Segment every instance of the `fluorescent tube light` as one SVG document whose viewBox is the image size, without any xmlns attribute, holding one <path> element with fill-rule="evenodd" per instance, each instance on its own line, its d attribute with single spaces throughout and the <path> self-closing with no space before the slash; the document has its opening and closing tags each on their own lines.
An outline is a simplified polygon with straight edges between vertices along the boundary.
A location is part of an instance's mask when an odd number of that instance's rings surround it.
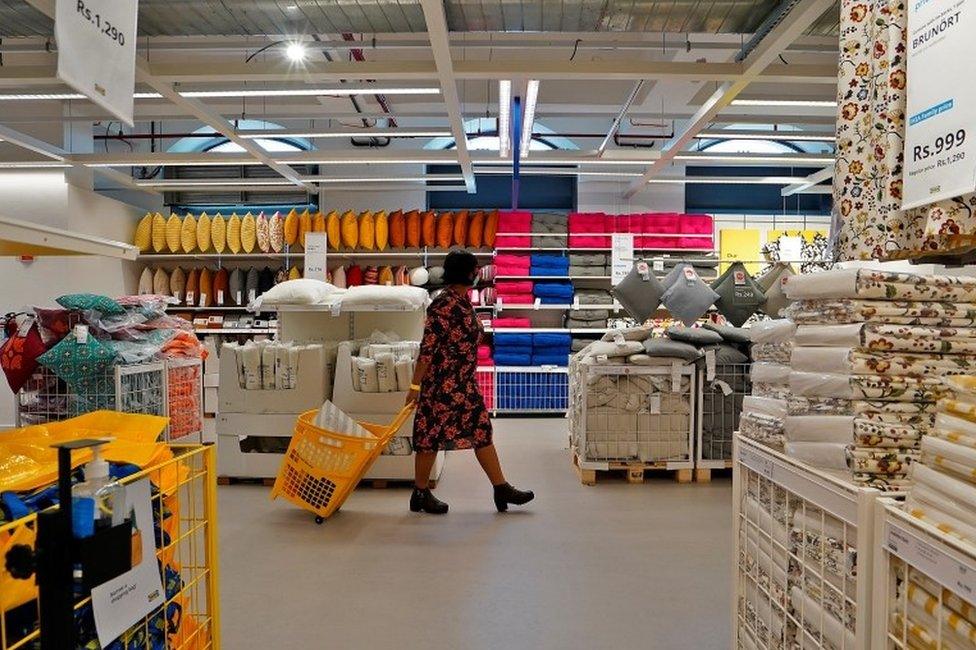
<svg viewBox="0 0 976 650">
<path fill-rule="evenodd" d="M 179 95 L 189 98 L 229 98 L 252 97 L 293 97 L 316 96 L 348 96 L 362 94 L 407 95 L 432 95 L 440 93 L 440 89 L 433 87 L 389 87 L 360 85 L 347 88 L 307 88 L 285 89 L 249 89 L 181 91 Z M 33 93 L 29 94 L 0 94 L 0 101 L 82 100 L 87 96 L 77 93 Z M 135 92 L 132 97 L 137 100 L 162 98 L 161 94 L 154 92 Z"/>
<path fill-rule="evenodd" d="M 374 128 L 367 129 L 336 131 L 310 131 L 306 130 L 292 131 L 283 129 L 279 130 L 262 130 L 258 132 L 243 131 L 236 134 L 240 137 L 246 139 L 279 138 L 346 138 L 369 137 L 386 137 L 390 138 L 405 137 L 450 137 L 453 133 L 448 129 L 443 130 L 421 129 L 417 130 L 403 129 L 390 129 Z"/>
<path fill-rule="evenodd" d="M 436 175 L 434 176 L 398 177 L 331 177 L 313 176 L 301 177 L 300 181 L 322 184 L 361 183 L 392 183 L 396 182 L 409 183 L 426 183 L 436 181 L 448 181 L 455 182 L 464 180 L 463 175 Z"/>
<path fill-rule="evenodd" d="M 498 124 L 499 150 L 500 157 L 507 158 L 511 152 L 511 88 L 512 84 L 510 80 L 499 80 L 499 101 Z"/>
<path fill-rule="evenodd" d="M 720 131 L 700 132 L 695 138 L 702 139 L 729 139 L 785 141 L 832 142 L 836 139 L 834 133 L 811 133 L 799 131 L 795 132 L 789 131 Z"/>
<path fill-rule="evenodd" d="M 837 103 L 833 100 L 798 100 L 776 99 L 734 99 L 730 105 L 737 106 L 772 107 L 836 107 Z"/>
<path fill-rule="evenodd" d="M 521 141 L 521 157 L 527 157 L 529 150 L 539 89 L 539 80 L 529 80 L 527 84 L 526 97 L 522 126 Z"/>
<path fill-rule="evenodd" d="M 240 186 L 244 187 L 251 186 L 286 186 L 293 185 L 293 182 L 283 179 L 253 179 L 245 178 L 243 179 L 171 179 L 148 181 L 137 181 L 137 185 L 141 187 L 157 187 L 178 186 L 183 187 Z"/>
<path fill-rule="evenodd" d="M 39 169 L 60 168 L 68 168 L 73 166 L 67 163 L 55 161 L 38 161 L 34 162 L 26 161 L 9 161 L 5 162 L 0 162 L 0 169 L 28 169 L 35 168 Z"/>
<path fill-rule="evenodd" d="M 796 155 L 782 155 L 772 154 L 768 155 L 730 154 L 725 155 L 719 154 L 709 154 L 699 155 L 687 153 L 675 155 L 674 160 L 694 162 L 754 163 L 775 165 L 779 164 L 812 165 L 829 165 L 834 163 L 834 159 L 830 156 L 824 157 Z"/>
</svg>

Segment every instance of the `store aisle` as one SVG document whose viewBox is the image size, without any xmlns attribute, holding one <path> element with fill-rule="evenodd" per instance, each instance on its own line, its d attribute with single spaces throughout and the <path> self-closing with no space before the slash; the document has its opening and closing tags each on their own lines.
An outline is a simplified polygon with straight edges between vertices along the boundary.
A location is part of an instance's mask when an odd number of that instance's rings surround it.
<svg viewBox="0 0 976 650">
<path fill-rule="evenodd" d="M 310 515 L 281 502 L 270 502 L 264 487 L 232 486 L 219 488 L 223 646 L 234 650 L 331 648 L 344 649 L 563 649 L 617 647 L 718 649 L 730 646 L 731 494 L 728 479 L 705 485 L 678 485 L 662 478 L 637 487 L 622 482 L 582 487 L 569 464 L 564 420 L 497 420 L 496 439 L 510 481 L 537 492 L 537 499 L 524 513 L 495 514 L 490 491 L 472 453 L 452 454 L 437 494 L 452 506 L 447 517 L 416 516 L 406 511 L 410 491 L 359 489 L 336 518 L 316 527 Z"/>
</svg>

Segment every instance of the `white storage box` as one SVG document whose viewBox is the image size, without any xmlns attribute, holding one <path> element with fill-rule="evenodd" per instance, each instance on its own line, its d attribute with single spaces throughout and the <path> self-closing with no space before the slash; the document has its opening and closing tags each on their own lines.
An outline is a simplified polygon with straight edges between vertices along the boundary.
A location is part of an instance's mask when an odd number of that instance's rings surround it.
<svg viewBox="0 0 976 650">
<path fill-rule="evenodd" d="M 245 390 L 239 384 L 236 355 L 224 350 L 220 360 L 219 413 L 248 413 L 252 414 L 279 413 L 297 414 L 312 409 L 319 408 L 328 396 L 329 384 L 325 350 L 320 345 L 299 350 L 297 381 L 296 389 L 263 389 Z"/>
</svg>

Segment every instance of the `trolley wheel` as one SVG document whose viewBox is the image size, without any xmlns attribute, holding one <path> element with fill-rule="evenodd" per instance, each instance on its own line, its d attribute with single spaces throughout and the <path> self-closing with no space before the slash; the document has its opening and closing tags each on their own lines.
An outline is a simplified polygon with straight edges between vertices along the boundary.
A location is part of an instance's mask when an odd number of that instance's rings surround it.
<svg viewBox="0 0 976 650">
<path fill-rule="evenodd" d="M 315 519 L 315 523 L 318 525 L 322 525 L 325 520 L 324 518 L 320 516 L 316 516 Z"/>
</svg>

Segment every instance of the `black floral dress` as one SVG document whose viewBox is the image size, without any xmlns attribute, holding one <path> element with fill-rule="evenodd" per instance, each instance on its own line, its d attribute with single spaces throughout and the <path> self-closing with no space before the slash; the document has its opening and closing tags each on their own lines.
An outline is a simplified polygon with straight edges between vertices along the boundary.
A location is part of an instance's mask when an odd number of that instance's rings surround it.
<svg viewBox="0 0 976 650">
<path fill-rule="evenodd" d="M 414 425 L 413 444 L 416 451 L 426 452 L 442 450 L 476 449 L 492 444 L 492 427 L 482 394 L 476 380 L 477 350 L 483 331 L 469 299 L 447 288 L 429 305 L 419 359 L 428 364 L 428 370 L 420 393 Z"/>
</svg>

